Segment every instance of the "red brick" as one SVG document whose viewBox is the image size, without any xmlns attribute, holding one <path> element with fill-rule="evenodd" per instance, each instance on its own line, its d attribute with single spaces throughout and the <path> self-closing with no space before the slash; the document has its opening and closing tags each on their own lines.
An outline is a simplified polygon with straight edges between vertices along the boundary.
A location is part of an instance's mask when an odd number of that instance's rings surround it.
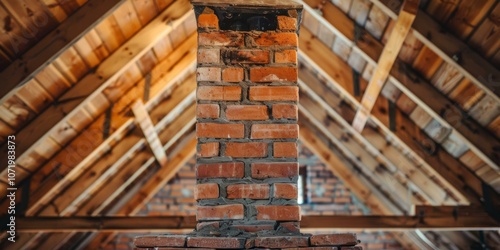
<svg viewBox="0 0 500 250">
<path fill-rule="evenodd" d="M 300 221 L 300 207 L 295 205 L 293 206 L 268 205 L 257 205 L 255 207 L 257 211 L 257 220 L 264 220 L 287 221 Z"/>
<path fill-rule="evenodd" d="M 279 16 L 277 17 L 278 23 L 278 28 L 281 30 L 296 30 L 297 28 L 297 22 L 296 18 L 285 16 Z"/>
<path fill-rule="evenodd" d="M 218 104 L 197 104 L 196 115 L 197 118 L 218 118 L 220 113 L 220 108 Z"/>
<path fill-rule="evenodd" d="M 234 228 L 248 232 L 256 232 L 266 230 L 274 230 L 274 222 L 268 222 L 270 223 L 262 224 L 262 223 L 251 225 L 253 224 L 232 224 L 231 227 Z"/>
<path fill-rule="evenodd" d="M 200 100 L 226 101 L 239 101 L 241 98 L 241 87 L 237 86 L 199 86 L 197 89 L 197 98 Z"/>
<path fill-rule="evenodd" d="M 305 249 L 310 250 L 340 250 L 336 247 L 309 247 L 305 248 L 287 248 L 287 250 L 303 250 Z M 172 250 L 174 250 L 173 248 Z"/>
<path fill-rule="evenodd" d="M 254 38 L 255 41 L 257 45 L 264 46 L 298 46 L 298 37 L 296 33 L 275 33 L 265 32 Z"/>
<path fill-rule="evenodd" d="M 244 178 L 244 164 L 241 162 L 228 162 L 226 163 L 217 163 L 201 164 L 197 165 L 196 170 L 196 175 L 197 179 L 208 178 Z"/>
<path fill-rule="evenodd" d="M 198 138 L 244 138 L 244 124 L 230 124 L 208 123 L 196 123 L 196 133 Z"/>
<path fill-rule="evenodd" d="M 267 143 L 261 142 L 227 142 L 226 145 L 225 156 L 237 158 L 248 158 L 263 157 L 267 156 L 267 147 L 268 149 Z"/>
<path fill-rule="evenodd" d="M 298 193 L 296 184 L 286 183 L 275 183 L 273 186 L 273 191 L 274 189 L 273 196 L 275 198 L 293 199 L 297 199 Z"/>
<path fill-rule="evenodd" d="M 243 68 L 228 68 L 224 69 L 222 74 L 222 78 L 224 82 L 239 82 L 243 81 L 244 77 L 244 72 Z"/>
<path fill-rule="evenodd" d="M 206 206 L 197 206 L 197 212 L 196 217 L 197 221 L 208 220 L 226 220 L 239 219 L 243 219 L 244 215 L 244 209 L 242 204 L 232 204 L 230 205 Z"/>
<path fill-rule="evenodd" d="M 255 68 L 250 68 L 250 81 L 255 83 L 264 82 L 284 82 L 282 81 L 296 82 L 298 77 L 298 71 L 296 67 L 259 67 Z"/>
<path fill-rule="evenodd" d="M 134 245 L 137 247 L 184 247 L 187 235 L 158 235 L 156 236 L 140 236 L 135 238 L 134 241 Z"/>
<path fill-rule="evenodd" d="M 198 27 L 200 28 L 204 28 L 219 29 L 219 23 L 217 15 L 213 14 L 200 14 L 198 18 Z"/>
<path fill-rule="evenodd" d="M 298 117 L 298 109 L 297 105 L 291 104 L 285 104 L 279 103 L 281 104 L 273 104 L 272 107 L 272 114 L 274 119 L 297 119 Z"/>
<path fill-rule="evenodd" d="M 197 81 L 205 81 L 220 82 L 221 80 L 221 68 L 215 67 L 201 67 L 197 68 Z"/>
<path fill-rule="evenodd" d="M 282 222 L 278 225 L 281 227 L 291 232 L 300 232 L 300 223 L 298 222 Z"/>
<path fill-rule="evenodd" d="M 216 64 L 220 63 L 220 50 L 218 49 L 204 49 L 200 48 L 199 50 L 198 48 L 198 53 L 197 62 L 200 63 L 212 63 Z"/>
<path fill-rule="evenodd" d="M 221 46 L 238 47 L 244 45 L 244 40 L 243 33 L 239 32 L 227 31 L 222 31 L 218 32 L 207 32 L 209 33 L 202 32 L 198 33 L 198 44 L 201 46 Z"/>
<path fill-rule="evenodd" d="M 252 86 L 250 88 L 249 97 L 251 101 L 298 101 L 299 90 L 297 86 Z"/>
<path fill-rule="evenodd" d="M 252 178 L 258 179 L 277 178 L 292 178 L 298 175 L 298 162 L 289 162 L 285 163 L 277 162 L 273 162 L 271 163 L 252 163 L 251 168 L 251 172 Z"/>
<path fill-rule="evenodd" d="M 293 247 L 307 247 L 308 245 L 308 237 L 306 236 L 271 236 L 269 237 L 257 237 L 255 240 L 255 247 L 266 248 L 281 249 Z"/>
<path fill-rule="evenodd" d="M 360 246 L 344 246 L 339 248 L 341 249 L 339 250 L 360 250 L 364 249 Z"/>
<path fill-rule="evenodd" d="M 265 120 L 269 119 L 268 110 L 267 106 L 263 105 L 228 105 L 225 112 L 227 120 Z"/>
<path fill-rule="evenodd" d="M 295 50 L 284 50 L 282 51 L 276 51 L 275 54 L 275 63 L 297 63 L 297 51 Z"/>
<path fill-rule="evenodd" d="M 255 199 L 268 199 L 269 197 L 269 184 L 237 184 L 233 185 L 229 185 L 227 188 L 227 198 L 234 199 L 244 198 Z"/>
<path fill-rule="evenodd" d="M 269 51 L 261 50 L 238 50 L 236 51 L 227 51 L 225 58 L 227 58 L 231 64 L 268 64 L 270 61 Z"/>
<path fill-rule="evenodd" d="M 349 233 L 340 233 L 336 234 L 314 235 L 310 237 L 311 245 L 316 246 L 343 246 L 341 245 L 348 246 L 352 246 L 357 244 L 358 242 L 356 235 L 357 234 Z"/>
<path fill-rule="evenodd" d="M 199 144 L 199 148 L 200 147 L 198 154 L 198 157 L 214 157 L 219 155 L 219 143 L 217 142 L 209 142 L 211 143 L 207 143 Z"/>
<path fill-rule="evenodd" d="M 251 139 L 271 139 L 292 138 L 298 138 L 299 132 L 299 128 L 297 124 L 254 124 L 251 128 Z"/>
<path fill-rule="evenodd" d="M 219 188 L 218 184 L 214 183 L 205 183 L 201 184 L 197 184 L 195 188 L 194 194 L 194 198 L 197 200 L 204 199 L 214 199 L 219 198 Z"/>
<path fill-rule="evenodd" d="M 288 158 L 286 157 L 293 158 L 297 158 L 298 156 L 298 151 L 297 144 L 294 142 L 277 142 L 273 143 L 273 156 L 276 158 L 282 158 L 280 157 Z"/>
<path fill-rule="evenodd" d="M 220 228 L 220 222 L 216 221 L 217 222 L 212 221 L 210 222 L 201 222 L 197 223 L 196 228 L 197 231 L 202 230 L 207 227 L 208 227 L 212 229 L 216 229 Z"/>
<path fill-rule="evenodd" d="M 187 240 L 187 247 L 196 248 L 202 248 L 223 249 L 243 249 L 245 242 L 245 238 L 229 237 L 206 237 L 197 236 L 193 237 L 189 237 Z"/>
</svg>

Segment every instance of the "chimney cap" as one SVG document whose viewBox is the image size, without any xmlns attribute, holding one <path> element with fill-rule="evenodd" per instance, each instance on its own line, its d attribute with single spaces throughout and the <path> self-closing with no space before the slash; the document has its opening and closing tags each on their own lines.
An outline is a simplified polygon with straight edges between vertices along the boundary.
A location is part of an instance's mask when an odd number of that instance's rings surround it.
<svg viewBox="0 0 500 250">
<path fill-rule="evenodd" d="M 299 2 L 294 0 L 191 0 L 191 3 L 196 6 L 203 6 L 226 7 L 241 7 L 262 8 L 274 8 L 297 9 L 302 9 L 303 5 Z"/>
</svg>

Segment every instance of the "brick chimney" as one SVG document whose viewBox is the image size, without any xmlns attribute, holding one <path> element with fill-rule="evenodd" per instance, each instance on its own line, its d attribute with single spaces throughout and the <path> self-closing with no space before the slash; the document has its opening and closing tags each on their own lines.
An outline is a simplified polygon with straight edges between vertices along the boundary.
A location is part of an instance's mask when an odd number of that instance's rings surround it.
<svg viewBox="0 0 500 250">
<path fill-rule="evenodd" d="M 300 233 L 300 208 L 297 203 L 298 159 L 297 139 L 299 134 L 298 117 L 298 76 L 297 59 L 299 26 L 301 19 L 302 5 L 292 0 L 234 0 L 193 0 L 198 27 L 197 110 L 197 122 L 196 131 L 198 142 L 195 197 L 198 201 L 196 230 L 191 235 L 142 236 L 135 239 L 136 247 L 174 247 L 230 249 L 259 248 L 305 248 L 321 246 L 333 250 L 337 246 L 345 246 L 341 249 L 352 249 L 357 242 L 355 234 L 338 234 L 311 236 Z"/>
</svg>

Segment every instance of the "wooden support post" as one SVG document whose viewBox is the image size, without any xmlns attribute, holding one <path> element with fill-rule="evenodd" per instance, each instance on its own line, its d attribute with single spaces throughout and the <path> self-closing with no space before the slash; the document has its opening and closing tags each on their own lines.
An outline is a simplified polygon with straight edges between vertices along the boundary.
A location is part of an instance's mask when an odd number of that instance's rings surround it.
<svg viewBox="0 0 500 250">
<path fill-rule="evenodd" d="M 138 100 L 132 105 L 132 111 L 136 117 L 136 121 L 141 129 L 147 142 L 155 157 L 160 166 L 163 167 L 167 162 L 167 157 L 165 151 L 164 151 L 161 143 L 152 121 L 142 101 Z"/>
<path fill-rule="evenodd" d="M 398 17 L 396 24 L 380 57 L 376 68 L 362 99 L 361 104 L 357 112 L 353 122 L 353 126 L 358 132 L 362 131 L 367 121 L 371 111 L 388 77 L 394 63 L 414 20 L 418 10 L 419 0 L 406 0 Z"/>
</svg>

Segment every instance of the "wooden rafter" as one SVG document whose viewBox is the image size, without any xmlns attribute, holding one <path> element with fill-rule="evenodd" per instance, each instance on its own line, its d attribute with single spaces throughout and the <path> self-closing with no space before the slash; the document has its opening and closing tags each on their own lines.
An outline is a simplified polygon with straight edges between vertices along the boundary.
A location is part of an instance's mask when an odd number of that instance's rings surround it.
<svg viewBox="0 0 500 250">
<path fill-rule="evenodd" d="M 30 157 L 30 153 L 34 152 L 36 148 L 41 146 L 48 141 L 52 141 L 51 137 L 60 133 L 60 128 L 71 127 L 70 121 L 80 114 L 81 110 L 90 105 L 94 109 L 102 113 L 109 105 L 110 102 L 114 102 L 120 95 L 106 97 L 105 90 L 109 87 L 111 93 L 119 93 L 120 86 L 110 86 L 128 67 L 132 65 L 155 45 L 158 41 L 181 25 L 186 20 L 193 17 L 187 0 L 181 0 L 175 2 L 134 36 L 124 44 L 109 57 L 100 64 L 96 71 L 87 75 L 60 98 L 60 104 L 51 106 L 38 116 L 27 126 L 17 133 L 16 138 L 20 141 L 24 142 L 17 147 L 18 161 L 22 161 L 23 157 Z M 6 153 L 6 151 L 2 151 L 2 158 Z"/>
<path fill-rule="evenodd" d="M 353 126 L 358 132 L 362 131 L 368 119 L 372 109 L 388 77 L 392 67 L 396 59 L 410 29 L 417 13 L 419 4 L 419 0 L 405 0 L 402 8 L 400 12 L 393 30 L 380 56 L 376 67 L 361 101 L 361 105 L 357 112 L 353 122 Z"/>
<path fill-rule="evenodd" d="M 136 118 L 136 122 L 138 123 L 147 142 L 156 159 L 160 166 L 164 166 L 167 162 L 167 157 L 163 149 L 157 133 L 156 132 L 152 121 L 142 101 L 138 100 L 132 105 L 132 110 Z"/>
<path fill-rule="evenodd" d="M 365 230 L 402 231 L 407 230 L 412 231 L 416 229 L 437 231 L 442 230 L 453 231 L 478 230 L 496 230 L 500 227 L 500 223 L 490 219 L 486 214 L 478 215 L 461 215 L 455 216 L 450 212 L 430 215 L 410 216 L 386 216 L 376 215 L 354 216 L 336 215 L 302 216 L 301 221 L 301 229 L 306 230 L 333 230 L 337 231 L 350 230 Z M 195 216 L 161 216 L 135 217 L 117 216 L 115 217 L 24 217 L 18 218 L 19 232 L 71 232 L 75 231 L 82 232 L 165 232 L 165 230 L 171 230 L 184 229 L 191 230 L 196 227 L 196 220 Z"/>
<path fill-rule="evenodd" d="M 472 128 L 457 118 L 462 116 L 456 116 L 456 108 L 454 104 L 424 80 L 412 75 L 398 73 L 401 69 L 401 61 L 397 58 L 389 79 L 402 91 L 409 94 L 409 97 L 435 119 L 439 121 L 446 126 L 455 130 L 457 135 L 462 138 L 469 148 L 490 166 L 496 168 L 499 164 L 494 160 L 498 157 L 494 149 L 500 147 L 500 142 L 483 127 L 477 124 Z M 323 16 L 319 15 L 310 8 L 318 5 L 320 1 L 312 0 L 306 0 L 305 10 L 317 19 L 335 34 L 337 38 L 342 39 L 366 60 L 370 64 L 374 66 L 383 48 L 380 42 L 363 29 L 360 29 L 361 38 L 355 40 L 354 29 L 354 21 L 350 20 L 344 13 L 331 3 L 328 2 L 322 5 Z M 426 102 L 419 99 L 421 96 L 415 96 L 405 85 L 411 83 L 421 87 L 425 84 L 426 94 L 425 98 L 427 102 L 430 97 L 432 97 L 432 107 Z M 344 83 L 342 86 L 346 89 L 350 89 L 351 83 Z M 339 74 L 339 77 L 335 77 L 337 82 L 345 77 Z M 321 64 L 322 61 L 318 61 L 317 57 L 312 57 L 317 64 Z M 304 50 L 306 43 L 300 46 Z M 352 101 L 357 99 L 348 96 Z M 318 41 L 318 45 L 325 47 Z M 442 117 L 440 114 L 447 114 Z"/>
<path fill-rule="evenodd" d="M 122 4 L 127 1 L 123 0 L 90 0 L 65 20 L 55 29 L 48 34 L 20 57 L 13 62 L 4 70 L 0 74 L 0 79 L 2 79 L 2 86 L 0 89 L 1 103 L 11 96 L 9 93 L 30 80 L 47 65 L 63 53 L 68 48 L 74 44 L 89 31 L 103 20 Z"/>
<path fill-rule="evenodd" d="M 449 32 L 442 32 L 442 26 L 426 13 L 419 14 L 414 22 L 413 29 L 414 35 L 424 44 L 431 49 L 448 63 L 457 68 L 459 72 L 476 84 L 479 88 L 488 93 L 499 103 L 500 88 L 497 86 L 500 79 L 500 71 L 461 40 Z M 370 0 L 375 5 L 381 9 L 384 13 L 393 19 L 396 19 L 396 13 L 400 7 L 399 3 L 389 0 Z"/>
</svg>

